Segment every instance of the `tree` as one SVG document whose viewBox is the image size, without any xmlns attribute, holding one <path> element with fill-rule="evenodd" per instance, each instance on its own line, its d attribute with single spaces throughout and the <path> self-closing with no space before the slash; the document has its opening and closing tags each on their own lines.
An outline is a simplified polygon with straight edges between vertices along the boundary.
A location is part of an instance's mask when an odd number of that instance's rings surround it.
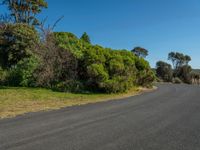
<svg viewBox="0 0 200 150">
<path fill-rule="evenodd" d="M 10 16 L 12 16 L 14 23 L 25 23 L 31 25 L 37 25 L 39 24 L 39 20 L 35 16 L 41 12 L 43 8 L 47 8 L 48 5 L 46 1 L 45 3 L 45 0 L 2 0 L 4 5 L 6 5 L 8 8 L 10 12 Z"/>
<path fill-rule="evenodd" d="M 32 51 L 31 47 L 36 43 L 39 41 L 38 33 L 37 32 L 34 28 L 29 26 L 26 24 L 1 24 L 0 27 L 0 65 L 4 68 L 8 68 L 17 64 L 19 61 L 32 55 Z"/>
<path fill-rule="evenodd" d="M 176 68 L 175 61 L 176 63 L 176 53 L 174 52 L 170 52 L 168 55 L 168 60 L 171 60 L 173 65 L 173 68 Z"/>
<path fill-rule="evenodd" d="M 139 47 L 135 47 L 132 51 L 136 56 L 146 58 L 144 57 L 148 56 L 148 50 L 144 49 L 146 48 Z"/>
<path fill-rule="evenodd" d="M 91 44 L 91 41 L 89 35 L 85 32 L 84 32 L 80 39 L 87 43 Z"/>
<path fill-rule="evenodd" d="M 168 60 L 171 60 L 173 65 L 174 70 L 175 69 L 179 69 L 177 68 L 181 67 L 185 65 L 188 65 L 191 60 L 191 57 L 187 55 L 182 54 L 184 53 L 174 52 L 170 52 L 168 55 Z"/>
<path fill-rule="evenodd" d="M 187 55 L 185 55 L 185 65 L 188 65 L 191 60 L 191 57 Z"/>
<path fill-rule="evenodd" d="M 163 79 L 163 81 L 170 82 L 172 81 L 173 75 L 173 71 L 171 65 L 167 63 L 162 61 L 158 61 L 156 64 L 156 73 L 159 78 Z"/>
</svg>

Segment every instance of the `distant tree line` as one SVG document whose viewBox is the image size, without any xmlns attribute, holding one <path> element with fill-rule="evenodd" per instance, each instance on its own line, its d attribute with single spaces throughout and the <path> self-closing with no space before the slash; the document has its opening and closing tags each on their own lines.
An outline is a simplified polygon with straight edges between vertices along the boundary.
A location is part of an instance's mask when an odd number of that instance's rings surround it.
<svg viewBox="0 0 200 150">
<path fill-rule="evenodd" d="M 190 60 L 191 62 L 191 57 L 182 53 L 176 52 L 170 52 L 168 55 L 168 61 L 169 59 L 172 63 L 173 65 L 173 69 L 171 65 L 167 63 L 162 61 L 158 61 L 156 65 L 156 73 L 159 79 L 160 79 L 166 82 L 183 83 L 191 84 L 193 83 L 198 84 L 200 83 L 199 78 L 200 78 L 200 74 L 192 71 L 192 68 L 189 64 Z"/>
<path fill-rule="evenodd" d="M 65 92 L 84 92 L 86 91 L 111 93 L 124 92 L 135 86 L 151 86 L 155 79 L 155 74 L 152 70 L 148 62 L 144 58 L 148 55 L 148 51 L 144 48 L 136 47 L 132 52 L 125 50 L 115 50 L 97 45 L 93 45 L 90 38 L 86 32 L 79 38 L 74 35 L 74 34 L 66 32 L 54 32 L 49 28 L 45 28 L 41 21 L 37 19 L 37 15 L 45 8 L 49 5 L 43 0 L 31 0 L 27 1 L 21 0 L 2 0 L 3 4 L 8 7 L 9 13 L 7 16 L 1 18 L 0 23 L 0 85 L 9 86 L 38 87 L 42 87 Z"/>
</svg>

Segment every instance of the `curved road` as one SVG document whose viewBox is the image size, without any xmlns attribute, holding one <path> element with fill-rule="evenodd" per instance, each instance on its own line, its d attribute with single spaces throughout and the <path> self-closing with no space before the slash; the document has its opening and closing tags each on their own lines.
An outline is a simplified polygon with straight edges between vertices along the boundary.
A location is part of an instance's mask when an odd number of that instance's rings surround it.
<svg viewBox="0 0 200 150">
<path fill-rule="evenodd" d="M 56 111 L 33 113 L 11 119 L 0 120 L 0 150 L 200 150 L 200 87 L 187 85 L 176 85 L 164 84 L 159 86 L 158 90 L 150 93 L 146 93 L 139 96 L 132 97 L 117 101 L 112 101 L 68 108 Z"/>
</svg>

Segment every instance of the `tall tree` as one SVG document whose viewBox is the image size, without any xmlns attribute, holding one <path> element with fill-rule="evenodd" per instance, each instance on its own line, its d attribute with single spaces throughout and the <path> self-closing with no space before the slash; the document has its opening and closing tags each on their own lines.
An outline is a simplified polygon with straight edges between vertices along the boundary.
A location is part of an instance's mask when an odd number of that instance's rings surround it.
<svg viewBox="0 0 200 150">
<path fill-rule="evenodd" d="M 85 42 L 90 44 L 91 42 L 89 35 L 85 32 L 84 32 L 80 39 L 84 41 L 85 41 Z"/>
<path fill-rule="evenodd" d="M 4 3 L 3 4 L 7 6 L 10 12 L 10 16 L 12 16 L 14 22 L 17 23 L 25 23 L 31 25 L 38 25 L 39 23 L 39 21 L 36 16 L 38 14 L 42 11 L 43 8 L 47 8 L 48 5 L 46 1 L 45 3 L 45 0 L 0 0 Z"/>
<path fill-rule="evenodd" d="M 187 55 L 182 54 L 184 53 L 174 52 L 170 52 L 168 55 L 168 60 L 171 60 L 173 65 L 174 69 L 179 69 L 177 68 L 181 67 L 185 65 L 188 65 L 191 60 L 191 57 Z"/>
<path fill-rule="evenodd" d="M 132 51 L 136 56 L 146 58 L 144 57 L 148 56 L 148 50 L 144 49 L 146 48 L 139 47 L 135 47 Z"/>
</svg>

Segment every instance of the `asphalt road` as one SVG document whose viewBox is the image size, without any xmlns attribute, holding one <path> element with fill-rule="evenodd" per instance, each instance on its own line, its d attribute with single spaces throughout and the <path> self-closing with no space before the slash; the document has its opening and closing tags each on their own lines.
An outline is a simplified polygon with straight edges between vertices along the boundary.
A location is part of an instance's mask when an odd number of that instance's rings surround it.
<svg viewBox="0 0 200 150">
<path fill-rule="evenodd" d="M 160 85 L 158 90 L 150 93 L 146 93 L 139 96 L 131 97 L 123 100 L 106 102 L 62 109 L 57 111 L 33 113 L 11 119 L 0 120 L 0 150 L 200 150 L 200 87 L 196 86 L 182 85 L 177 85 L 163 84 L 165 85 Z"/>
</svg>

